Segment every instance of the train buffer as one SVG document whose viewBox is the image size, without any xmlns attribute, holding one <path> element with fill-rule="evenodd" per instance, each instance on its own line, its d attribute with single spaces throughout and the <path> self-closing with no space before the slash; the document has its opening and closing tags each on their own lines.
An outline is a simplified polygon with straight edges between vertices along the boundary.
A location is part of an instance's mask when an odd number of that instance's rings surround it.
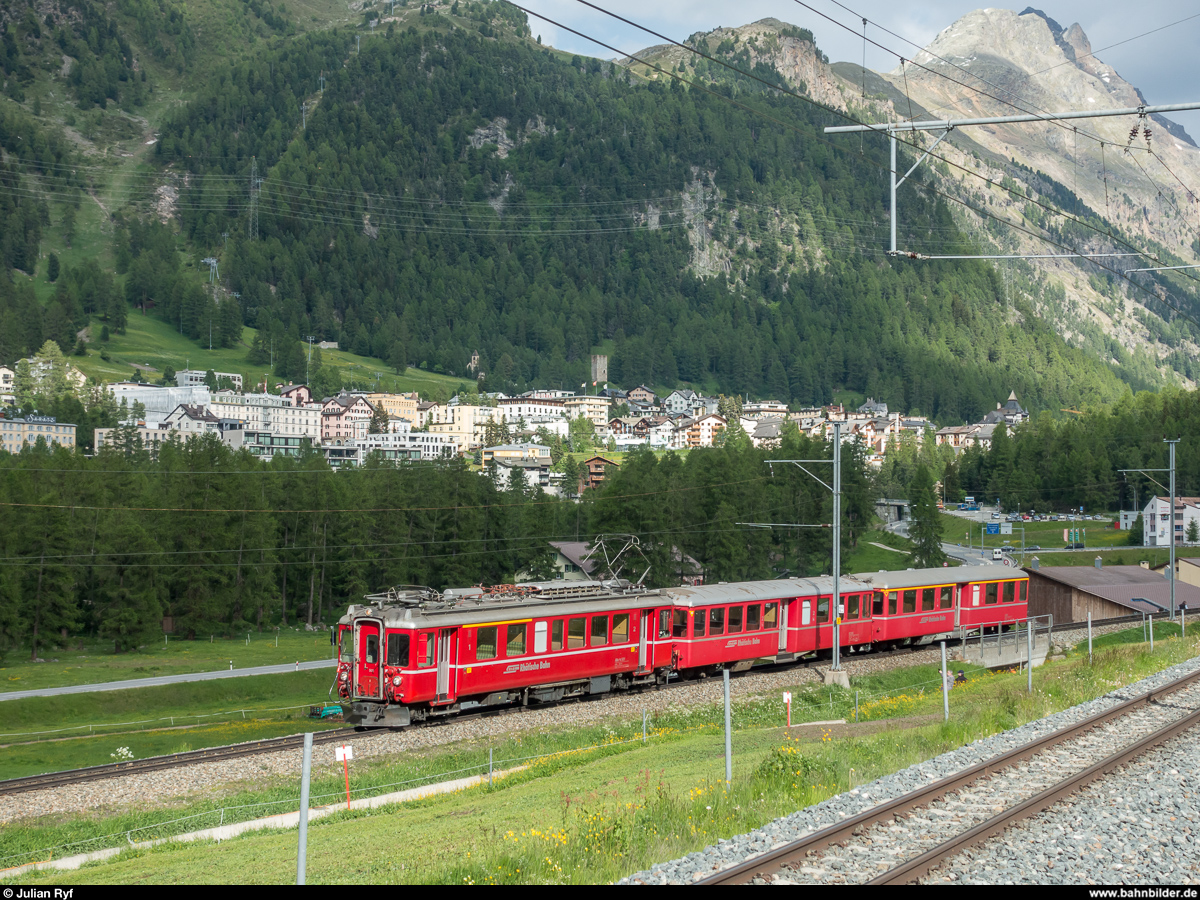
<svg viewBox="0 0 1200 900">
<path fill-rule="evenodd" d="M 973 626 L 969 629 L 960 627 L 956 636 L 961 639 L 960 654 L 963 661 L 992 669 L 1010 668 L 1024 665 L 1028 659 L 1033 667 L 1040 666 L 1047 658 L 1051 644 L 1052 615 L 1031 617 L 1014 623 L 999 623 L 992 625 Z M 1029 651 L 1032 644 L 1032 657 Z"/>
</svg>

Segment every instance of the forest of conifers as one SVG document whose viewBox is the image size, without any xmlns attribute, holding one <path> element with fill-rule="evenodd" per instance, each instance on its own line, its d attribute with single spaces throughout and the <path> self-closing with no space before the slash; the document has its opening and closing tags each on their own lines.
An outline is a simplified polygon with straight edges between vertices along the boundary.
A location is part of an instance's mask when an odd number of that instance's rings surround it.
<svg viewBox="0 0 1200 900">
<path fill-rule="evenodd" d="M 460 375 L 477 348 L 496 387 L 571 386 L 585 380 L 589 349 L 609 339 L 616 343 L 609 374 L 616 383 L 674 386 L 679 380 L 810 403 L 826 400 L 841 386 L 949 420 L 972 417 L 1013 388 L 1036 404 L 1114 397 L 1120 383 L 1110 368 L 1068 347 L 1027 310 L 1010 310 L 994 274 L 985 266 L 885 263 L 868 249 L 883 212 L 885 185 L 879 166 L 816 140 L 826 114 L 790 98 L 769 95 L 747 80 L 724 81 L 719 89 L 798 126 L 801 135 L 705 93 L 657 82 L 633 84 L 625 71 L 593 60 L 572 63 L 530 45 L 458 32 L 395 33 L 364 43 L 356 55 L 350 34 L 314 35 L 223 76 L 172 121 L 158 146 L 159 158 L 194 173 L 179 209 L 191 239 L 215 248 L 226 230 L 232 234 L 222 270 L 240 296 L 247 322 L 295 336 L 311 333 L 387 360 L 398 343 L 408 363 Z M 697 276 L 689 267 L 696 229 L 711 231 L 748 263 L 738 279 Z M 961 241 L 945 208 L 917 195 L 906 209 L 905 228 L 926 242 Z M 258 241 L 243 240 L 251 156 L 263 177 Z M 504 158 L 475 132 L 497 122 L 513 144 Z M 684 194 L 706 192 L 705 216 L 688 217 Z M 797 246 L 778 225 L 793 218 L 809 223 Z M 311 94 L 318 99 L 300 131 L 300 103 Z M 638 226 L 653 209 L 659 228 Z M 313 91 L 325 71 L 324 92 Z"/>
<path fill-rule="evenodd" d="M 772 478 L 763 459 L 829 454 L 829 448 L 793 432 L 777 451 L 756 450 L 743 435 L 720 449 L 660 459 L 648 451 L 629 455 L 599 490 L 586 492 L 580 504 L 516 484 L 504 490 L 462 461 L 393 465 L 372 461 L 359 470 L 334 472 L 319 453 L 264 463 L 245 453 L 233 453 L 213 435 L 165 445 L 155 462 L 138 448 L 135 430 L 93 459 L 43 445 L 19 455 L 0 453 L 0 650 L 55 645 L 64 631 L 110 637 L 118 650 L 134 648 L 161 633 L 162 617 L 171 615 L 177 633 L 229 633 L 290 623 L 332 621 L 366 593 L 410 582 L 442 588 L 551 576 L 552 540 L 587 540 L 599 533 L 636 532 L 643 551 L 622 575 L 637 580 L 649 565 L 648 585 L 678 584 L 681 552 L 695 558 L 709 581 L 775 577 L 781 571 L 829 570 L 830 532 L 822 529 L 796 536 L 742 528 L 737 521 L 800 521 L 830 517 L 830 497 L 824 489 L 800 475 Z M 845 455 L 845 545 L 853 543 L 873 512 L 861 453 Z"/>
</svg>

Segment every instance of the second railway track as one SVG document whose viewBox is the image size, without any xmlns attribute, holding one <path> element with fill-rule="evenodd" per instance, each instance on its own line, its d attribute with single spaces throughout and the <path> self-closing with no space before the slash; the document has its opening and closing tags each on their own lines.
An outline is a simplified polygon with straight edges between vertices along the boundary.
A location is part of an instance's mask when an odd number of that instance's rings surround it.
<svg viewBox="0 0 1200 900">
<path fill-rule="evenodd" d="M 1001 832 L 1014 823 L 1034 815 L 1157 745 L 1200 725 L 1200 669 L 1167 684 L 923 787 L 902 795 L 701 880 L 705 884 L 893 884 L 913 882 L 947 859 Z"/>
</svg>

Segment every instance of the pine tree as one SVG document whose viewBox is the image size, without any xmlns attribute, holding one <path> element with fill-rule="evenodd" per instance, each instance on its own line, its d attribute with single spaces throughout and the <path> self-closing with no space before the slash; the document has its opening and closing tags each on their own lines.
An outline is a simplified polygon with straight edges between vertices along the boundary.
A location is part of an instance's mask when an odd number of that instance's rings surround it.
<svg viewBox="0 0 1200 900">
<path fill-rule="evenodd" d="M 915 544 L 911 557 L 914 567 L 940 566 L 947 558 L 941 547 L 941 524 L 933 488 L 933 481 L 926 466 L 921 462 L 917 467 L 908 491 L 911 517 L 909 536 Z"/>
<path fill-rule="evenodd" d="M 390 422 L 389 415 L 381 402 L 379 405 L 373 407 L 372 415 L 369 422 L 368 431 L 369 434 L 385 434 L 389 432 L 390 428 Z"/>
</svg>

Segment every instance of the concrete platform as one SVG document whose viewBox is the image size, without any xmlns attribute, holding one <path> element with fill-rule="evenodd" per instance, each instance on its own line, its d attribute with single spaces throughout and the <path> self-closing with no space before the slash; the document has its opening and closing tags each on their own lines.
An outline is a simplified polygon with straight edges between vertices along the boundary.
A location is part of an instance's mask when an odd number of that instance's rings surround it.
<svg viewBox="0 0 1200 900">
<path fill-rule="evenodd" d="M 982 647 L 976 638 L 968 642 L 961 650 L 961 659 L 966 662 L 992 669 L 1016 667 L 1025 664 L 1028 647 L 1024 632 L 1017 637 L 1010 635 L 1002 635 L 998 645 L 995 635 L 984 638 Z M 1035 635 L 1031 665 L 1037 667 L 1044 663 L 1050 650 L 1050 635 Z"/>
</svg>

